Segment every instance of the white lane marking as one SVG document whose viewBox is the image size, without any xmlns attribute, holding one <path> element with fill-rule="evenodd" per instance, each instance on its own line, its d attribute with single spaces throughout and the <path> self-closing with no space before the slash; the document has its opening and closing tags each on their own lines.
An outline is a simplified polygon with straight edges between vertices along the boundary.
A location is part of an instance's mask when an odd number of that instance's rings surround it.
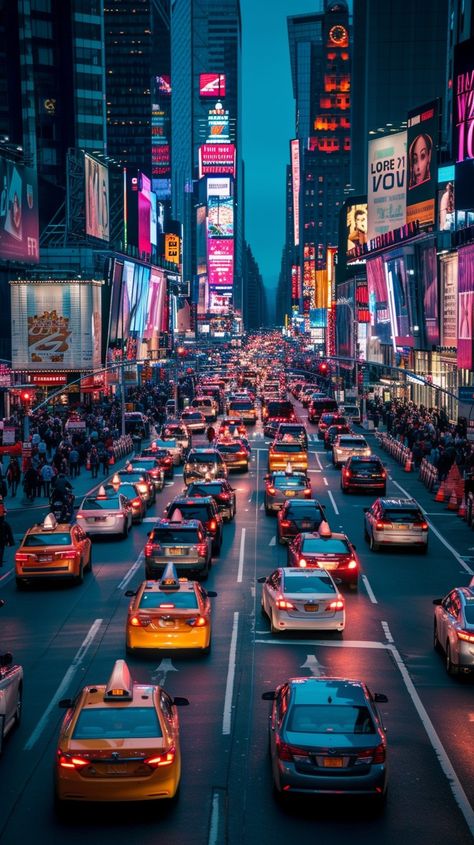
<svg viewBox="0 0 474 845">
<path fill-rule="evenodd" d="M 300 668 L 307 668 L 311 674 L 316 677 L 320 677 L 323 672 L 324 667 L 320 663 L 314 654 L 308 654 L 305 662 L 301 666 Z"/>
<path fill-rule="evenodd" d="M 218 845 L 219 825 L 219 793 L 215 792 L 214 791 L 212 799 L 212 805 L 210 827 L 208 841 L 208 845 Z"/>
<path fill-rule="evenodd" d="M 336 515 L 339 515 L 339 511 L 336 504 L 332 493 L 329 489 L 328 494 L 334 509 Z"/>
<path fill-rule="evenodd" d="M 12 569 L 10 570 L 0 577 L 0 583 L 3 583 L 4 581 L 11 580 L 16 572 L 14 571 L 16 570 Z"/>
<path fill-rule="evenodd" d="M 441 768 L 447 779 L 455 800 L 468 826 L 470 833 L 474 835 L 474 811 L 467 797 L 441 741 L 412 681 L 402 658 L 395 645 L 389 643 L 388 647 L 398 667 L 406 687 L 440 764 Z"/>
<path fill-rule="evenodd" d="M 323 477 L 323 480 L 326 486 L 328 486 L 328 481 L 326 477 Z"/>
<path fill-rule="evenodd" d="M 319 473 L 323 471 L 320 469 L 308 469 L 307 472 L 310 473 Z"/>
<path fill-rule="evenodd" d="M 237 578 L 237 582 L 241 584 L 243 577 L 243 571 L 245 548 L 246 528 L 242 528 L 241 535 L 240 545 L 239 558 Z"/>
<path fill-rule="evenodd" d="M 155 517 L 144 517 L 142 521 L 144 523 L 156 523 L 159 517 L 157 516 Z"/>
<path fill-rule="evenodd" d="M 435 527 L 429 519 L 428 524 L 433 532 L 448 550 L 452 553 L 455 558 L 466 571 L 469 575 L 474 575 L 474 570 L 466 564 L 462 557 L 459 554 L 448 542 Z M 393 480 L 393 483 L 408 499 L 413 497 L 397 482 Z M 421 510 L 426 513 L 421 505 L 420 506 Z"/>
<path fill-rule="evenodd" d="M 273 536 L 270 541 L 268 545 L 271 546 L 275 546 L 276 544 L 276 538 L 277 537 Z"/>
<path fill-rule="evenodd" d="M 370 600 L 373 604 L 377 604 L 378 602 L 372 589 L 367 577 L 363 574 L 362 573 L 361 577 Z"/>
<path fill-rule="evenodd" d="M 259 510 L 264 510 L 264 504 L 262 501 L 262 505 L 261 503 Z"/>
<path fill-rule="evenodd" d="M 98 632 L 103 621 L 102 619 L 96 619 L 90 628 L 86 636 L 64 676 L 57 690 L 29 738 L 24 746 L 24 750 L 28 751 L 32 749 L 38 740 L 45 727 L 53 709 L 55 708 L 69 686 L 76 672 L 79 667 Z"/>
<path fill-rule="evenodd" d="M 322 472 L 323 468 L 323 466 L 322 466 L 320 458 L 318 452 L 314 452 L 319 468 Z"/>
<path fill-rule="evenodd" d="M 151 676 L 151 680 L 155 683 L 161 686 L 165 686 L 166 678 L 167 674 L 172 671 L 175 672 L 179 671 L 173 664 L 171 658 L 163 658 L 160 663 L 155 669 Z"/>
<path fill-rule="evenodd" d="M 341 648 L 358 648 L 367 649 L 386 650 L 390 648 L 390 644 L 381 642 L 373 641 L 341 640 L 343 641 L 321 640 L 299 640 L 293 639 L 284 641 L 279 638 L 274 639 L 256 639 L 254 642 L 269 645 L 294 645 L 323 646 Z"/>
<path fill-rule="evenodd" d="M 381 621 L 381 625 L 383 629 L 388 642 L 393 643 L 394 642 L 393 638 L 389 629 L 388 623 L 385 621 Z"/>
<path fill-rule="evenodd" d="M 233 615 L 233 624 L 230 648 L 225 695 L 223 718 L 222 731 L 223 735 L 230 735 L 231 725 L 231 716 L 236 659 L 237 638 L 238 632 L 239 614 L 236 610 Z"/>
<path fill-rule="evenodd" d="M 135 573 L 139 568 L 143 562 L 144 558 L 144 553 L 142 549 L 137 559 L 125 575 L 119 584 L 118 583 L 117 589 L 121 590 L 125 589 L 129 582 L 132 578 Z"/>
</svg>

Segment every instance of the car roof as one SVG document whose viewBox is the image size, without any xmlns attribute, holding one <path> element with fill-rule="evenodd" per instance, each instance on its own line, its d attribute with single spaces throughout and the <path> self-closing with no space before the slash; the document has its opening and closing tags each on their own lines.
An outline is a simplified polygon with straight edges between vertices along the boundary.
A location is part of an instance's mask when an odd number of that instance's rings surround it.
<svg viewBox="0 0 474 845">
<path fill-rule="evenodd" d="M 367 703 L 366 691 L 364 685 L 361 681 L 329 677 L 306 677 L 302 678 L 291 678 L 288 683 L 291 687 L 294 704 L 323 704 L 334 703 L 339 706 L 358 704 L 363 705 Z"/>
<path fill-rule="evenodd" d="M 382 463 L 381 458 L 377 455 L 373 454 L 369 456 L 354 455 L 349 457 L 348 461 L 355 463 L 359 462 L 360 463 L 364 463 L 377 461 Z"/>
<path fill-rule="evenodd" d="M 383 506 L 393 508 L 406 508 L 407 506 L 411 506 L 420 509 L 418 502 L 412 498 L 391 498 L 381 497 L 380 501 Z"/>
<path fill-rule="evenodd" d="M 313 505 L 318 508 L 322 507 L 320 502 L 315 499 L 290 499 L 284 504 L 288 507 L 296 506 L 298 508 L 306 507 L 309 505 Z"/>
<path fill-rule="evenodd" d="M 185 495 L 178 495 L 170 502 L 170 506 L 177 504 L 191 505 L 212 503 L 213 501 L 212 496 L 193 497 Z"/>
<path fill-rule="evenodd" d="M 202 525 L 201 521 L 196 519 L 183 520 L 179 522 L 171 519 L 165 518 L 159 518 L 153 527 L 154 529 L 161 528 L 167 528 L 171 527 L 176 528 L 194 528 L 196 529 Z"/>
</svg>

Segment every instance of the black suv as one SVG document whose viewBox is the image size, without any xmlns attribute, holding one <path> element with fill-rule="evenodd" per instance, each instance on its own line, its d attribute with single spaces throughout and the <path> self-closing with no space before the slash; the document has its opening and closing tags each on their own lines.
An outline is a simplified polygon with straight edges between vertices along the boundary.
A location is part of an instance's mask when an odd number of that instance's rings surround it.
<svg viewBox="0 0 474 845">
<path fill-rule="evenodd" d="M 276 440 L 280 441 L 287 437 L 291 438 L 291 437 L 300 442 L 304 449 L 308 450 L 308 438 L 305 426 L 303 423 L 279 423 L 276 433 Z"/>
<path fill-rule="evenodd" d="M 212 540 L 212 553 L 218 555 L 222 546 L 223 532 L 223 519 L 212 496 L 192 498 L 186 495 L 184 496 L 178 496 L 169 503 L 165 509 L 164 514 L 170 520 L 176 518 L 175 513 L 179 511 L 183 520 L 199 520 L 202 524 L 207 534 Z"/>
<path fill-rule="evenodd" d="M 224 460 L 217 450 L 213 448 L 200 447 L 190 449 L 185 463 L 183 469 L 183 479 L 186 486 L 195 481 L 211 480 L 217 478 L 227 478 L 228 472 Z"/>
<path fill-rule="evenodd" d="M 191 571 L 203 579 L 207 577 L 211 563 L 211 540 L 201 522 L 197 520 L 181 521 L 174 521 L 167 519 L 159 519 L 148 535 L 148 539 L 144 550 L 146 579 L 153 579 L 162 574 L 168 563 L 173 563 L 178 573 Z"/>
<path fill-rule="evenodd" d="M 349 492 L 353 490 L 361 490 L 365 491 L 380 490 L 383 496 L 386 492 L 386 485 L 387 473 L 382 462 L 379 457 L 373 455 L 365 457 L 353 455 L 346 462 L 342 469 L 341 476 L 341 488 L 343 492 Z"/>
<path fill-rule="evenodd" d="M 277 515 L 278 520 L 277 533 L 278 540 L 281 545 L 291 541 L 298 534 L 304 531 L 318 531 L 322 522 L 327 520 L 325 513 L 325 506 L 321 505 L 320 502 L 314 499 L 291 499 L 284 504 Z"/>
<path fill-rule="evenodd" d="M 212 496 L 218 508 L 219 512 L 225 520 L 230 521 L 234 519 L 236 512 L 236 494 L 235 490 L 226 479 L 217 479 L 213 481 L 192 482 L 187 489 L 187 496 L 194 498 Z"/>
</svg>

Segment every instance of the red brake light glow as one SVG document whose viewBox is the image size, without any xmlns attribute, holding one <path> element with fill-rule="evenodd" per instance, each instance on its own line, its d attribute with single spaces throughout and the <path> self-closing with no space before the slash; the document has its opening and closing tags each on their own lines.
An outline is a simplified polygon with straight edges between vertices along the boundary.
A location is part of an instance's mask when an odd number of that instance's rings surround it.
<svg viewBox="0 0 474 845">
<path fill-rule="evenodd" d="M 474 643 L 474 633 L 471 633 L 467 631 L 462 630 L 458 630 L 457 632 L 457 636 L 459 640 L 471 643 Z"/>
<path fill-rule="evenodd" d="M 171 747 L 168 751 L 162 753 L 162 754 L 147 758 L 144 761 L 145 764 L 154 768 L 162 767 L 171 765 L 175 759 L 175 748 Z"/>
<path fill-rule="evenodd" d="M 344 608 L 344 599 L 340 596 L 336 599 L 332 601 L 326 606 L 326 610 L 328 611 L 333 610 L 331 611 L 343 610 Z"/>
<path fill-rule="evenodd" d="M 298 566 L 302 568 L 308 567 L 307 566 L 307 562 L 304 558 L 300 558 L 298 561 Z"/>
<path fill-rule="evenodd" d="M 89 764 L 89 760 L 79 757 L 73 757 L 69 755 L 63 754 L 59 749 L 58 754 L 58 760 L 59 766 L 63 768 L 74 769 L 78 769 Z"/>
</svg>

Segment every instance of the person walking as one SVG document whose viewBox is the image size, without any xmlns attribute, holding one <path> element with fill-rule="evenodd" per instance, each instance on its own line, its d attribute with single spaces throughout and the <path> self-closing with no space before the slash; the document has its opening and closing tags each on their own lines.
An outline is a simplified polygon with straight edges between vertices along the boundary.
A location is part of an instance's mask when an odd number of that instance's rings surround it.
<svg viewBox="0 0 474 845">
<path fill-rule="evenodd" d="M 97 450 L 95 446 L 93 446 L 90 453 L 89 460 L 90 467 L 93 479 L 97 478 L 99 466 L 99 455 Z"/>
<path fill-rule="evenodd" d="M 3 566 L 4 560 L 4 556 L 5 548 L 14 545 L 14 540 L 12 530 L 10 524 L 6 520 L 5 516 L 0 516 L 0 567 Z"/>
<path fill-rule="evenodd" d="M 9 465 L 8 465 L 6 474 L 7 482 L 12 497 L 16 497 L 17 488 L 20 481 L 21 475 L 20 467 L 18 461 L 17 457 L 11 457 Z"/>
<path fill-rule="evenodd" d="M 78 477 L 80 473 L 79 458 L 79 452 L 74 446 L 69 453 L 69 460 L 70 474 L 72 478 Z"/>
<path fill-rule="evenodd" d="M 109 471 L 110 456 L 109 452 L 105 449 L 102 453 L 100 458 L 103 470 L 103 476 L 107 476 Z"/>
<path fill-rule="evenodd" d="M 51 482 L 53 478 L 54 474 L 53 468 L 50 464 L 46 463 L 41 467 L 41 477 L 42 491 L 42 495 L 49 498 L 51 489 Z"/>
<path fill-rule="evenodd" d="M 30 501 L 34 501 L 35 496 L 37 487 L 37 472 L 31 464 L 27 468 L 24 474 L 23 485 L 26 498 Z"/>
</svg>

